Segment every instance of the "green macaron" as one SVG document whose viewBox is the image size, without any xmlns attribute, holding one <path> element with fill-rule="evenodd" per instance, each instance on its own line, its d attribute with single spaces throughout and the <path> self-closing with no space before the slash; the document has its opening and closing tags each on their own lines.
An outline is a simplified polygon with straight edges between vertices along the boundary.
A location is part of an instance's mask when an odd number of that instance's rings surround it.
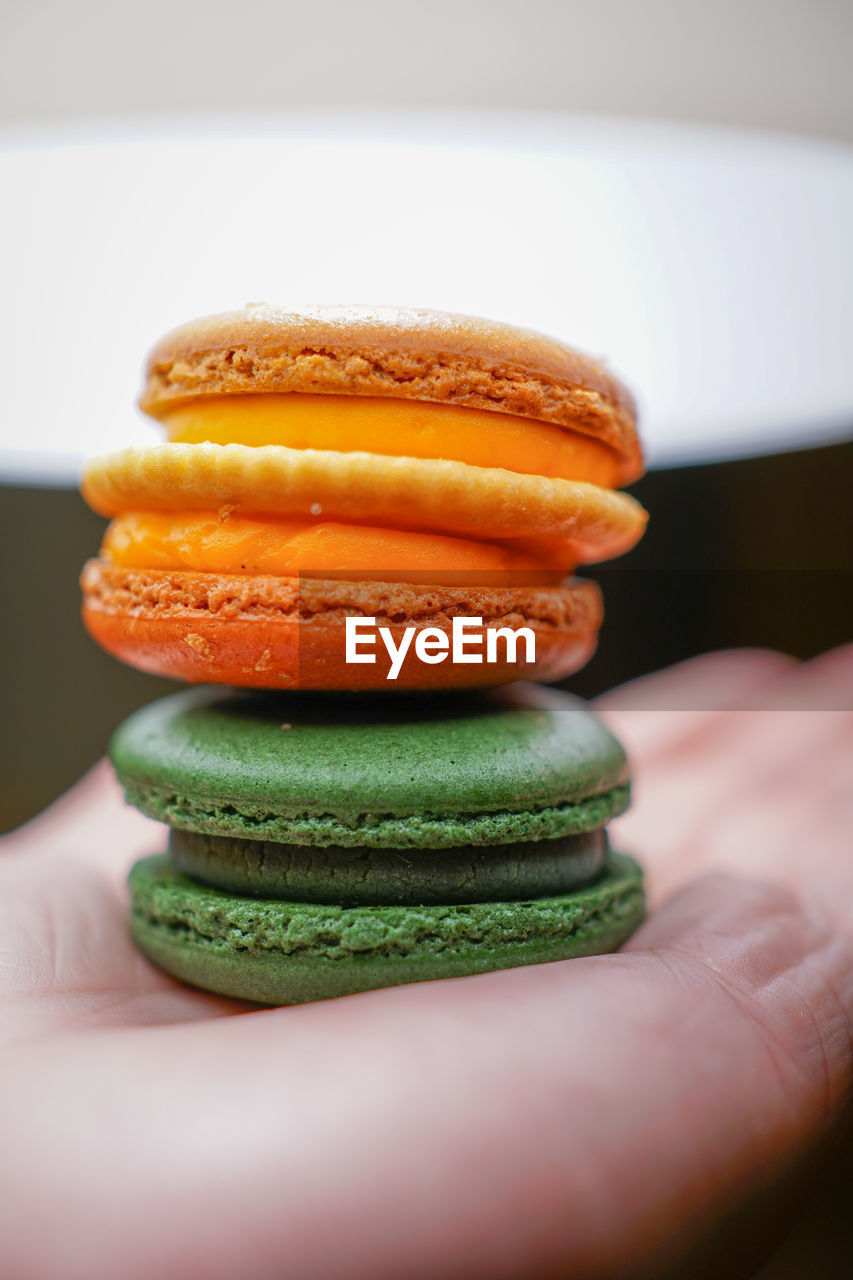
<svg viewBox="0 0 853 1280">
<path fill-rule="evenodd" d="M 379 697 L 222 692 L 205 689 L 176 694 L 145 707 L 125 721 L 113 738 L 109 753 L 129 801 L 150 816 L 179 829 L 229 837 L 301 845 L 408 849 L 498 845 L 573 835 L 598 829 L 628 806 L 628 766 L 622 747 L 580 699 L 529 684 L 474 694 Z"/>
<path fill-rule="evenodd" d="M 293 1004 L 410 982 L 483 973 L 504 968 L 613 951 L 632 934 L 643 916 L 642 872 L 631 859 L 611 852 L 603 875 L 591 886 L 566 895 L 521 901 L 441 906 L 342 907 L 239 897 L 199 885 L 176 870 L 164 855 L 139 861 L 131 872 L 131 929 L 138 946 L 159 966 L 188 983 L 234 997 L 272 1004 Z"/>
<path fill-rule="evenodd" d="M 471 694 L 358 697 L 200 690 L 174 695 L 137 712 L 118 730 L 111 747 L 112 762 L 132 804 L 171 827 L 169 856 L 144 860 L 131 873 L 132 931 L 139 946 L 156 963 L 187 983 L 268 1003 L 291 1003 L 378 987 L 613 950 L 643 918 L 642 879 L 634 862 L 609 852 L 604 824 L 627 806 L 628 772 L 624 751 L 582 701 L 529 684 Z"/>
</svg>

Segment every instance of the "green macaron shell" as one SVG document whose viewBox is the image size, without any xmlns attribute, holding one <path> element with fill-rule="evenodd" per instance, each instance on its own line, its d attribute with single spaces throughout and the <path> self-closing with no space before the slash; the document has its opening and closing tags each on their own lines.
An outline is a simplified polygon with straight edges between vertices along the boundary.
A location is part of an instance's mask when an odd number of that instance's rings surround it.
<svg viewBox="0 0 853 1280">
<path fill-rule="evenodd" d="M 599 828 L 628 805 L 628 770 L 623 749 L 580 699 L 528 684 L 472 694 L 373 697 L 251 693 L 198 690 L 170 696 L 135 713 L 118 729 L 109 751 L 129 801 L 150 816 L 181 829 L 231 837 L 303 845 L 405 849 L 504 844 L 572 835 Z"/>
<path fill-rule="evenodd" d="M 469 903 L 563 894 L 590 883 L 603 871 L 607 850 L 607 836 L 603 830 L 551 840 L 485 847 L 468 846 L 438 850 L 360 849 L 290 845 L 171 830 L 168 854 L 173 866 L 190 877 L 229 893 L 344 905 L 385 904 Z"/>
<path fill-rule="evenodd" d="M 642 921 L 644 907 L 642 872 L 630 858 L 611 853 L 604 873 L 594 885 L 566 895 L 520 901 L 441 906 L 378 906 L 346 907 L 237 897 L 197 884 L 177 871 L 163 855 L 137 862 L 130 875 L 132 933 L 139 947 L 159 966 L 184 981 L 212 991 L 269 1004 L 292 1004 L 409 982 L 481 973 L 515 966 L 601 953 L 617 949 Z"/>
</svg>

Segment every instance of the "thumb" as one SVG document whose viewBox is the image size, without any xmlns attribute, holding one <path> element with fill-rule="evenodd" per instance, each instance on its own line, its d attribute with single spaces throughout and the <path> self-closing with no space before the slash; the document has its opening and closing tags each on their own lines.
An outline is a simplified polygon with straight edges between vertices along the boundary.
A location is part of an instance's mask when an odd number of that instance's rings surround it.
<svg viewBox="0 0 853 1280">
<path fill-rule="evenodd" d="M 38 816 L 3 839 L 0 845 L 2 858 L 66 859 L 70 855 L 121 879 L 137 858 L 162 849 L 166 839 L 164 826 L 146 817 L 126 803 L 120 786 L 107 760 L 101 760 L 75 785 Z"/>
</svg>

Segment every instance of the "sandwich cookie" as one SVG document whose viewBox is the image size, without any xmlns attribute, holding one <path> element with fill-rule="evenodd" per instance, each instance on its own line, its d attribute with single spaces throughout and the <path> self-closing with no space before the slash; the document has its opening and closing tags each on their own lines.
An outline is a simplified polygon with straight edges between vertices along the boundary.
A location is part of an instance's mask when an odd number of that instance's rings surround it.
<svg viewBox="0 0 853 1280">
<path fill-rule="evenodd" d="M 536 649 L 502 643 L 486 661 L 450 653 L 430 661 L 412 644 L 393 679 L 395 689 L 495 684 L 526 676 L 554 680 L 579 667 L 594 649 L 601 618 L 600 598 L 593 584 L 568 576 L 576 566 L 624 553 L 641 537 L 646 515 L 634 500 L 614 488 L 640 475 L 642 463 L 631 396 L 599 363 L 541 335 L 468 317 L 399 308 L 315 307 L 294 311 L 255 306 L 185 326 L 164 338 L 150 355 L 141 405 L 165 425 L 167 443 L 97 458 L 86 470 L 82 491 L 94 509 L 113 519 L 100 553 L 83 571 L 84 620 L 93 637 L 115 655 L 147 671 L 194 681 L 276 689 L 387 689 L 390 662 L 354 663 L 346 659 L 346 619 L 361 618 L 385 626 L 397 649 L 408 631 L 448 635 L 454 617 L 475 617 L 495 633 L 528 628 Z"/>
<path fill-rule="evenodd" d="M 110 753 L 130 803 L 172 827 L 169 855 L 144 860 L 131 873 L 131 928 L 139 945 L 160 967 L 197 986 L 268 1003 L 290 1003 L 416 980 L 452 976 L 615 949 L 631 934 L 644 913 L 641 873 L 631 860 L 608 851 L 604 827 L 628 802 L 628 771 L 623 749 L 582 703 L 566 694 L 519 685 L 486 693 L 374 698 L 199 691 L 171 696 L 134 714 L 115 734 Z"/>
</svg>

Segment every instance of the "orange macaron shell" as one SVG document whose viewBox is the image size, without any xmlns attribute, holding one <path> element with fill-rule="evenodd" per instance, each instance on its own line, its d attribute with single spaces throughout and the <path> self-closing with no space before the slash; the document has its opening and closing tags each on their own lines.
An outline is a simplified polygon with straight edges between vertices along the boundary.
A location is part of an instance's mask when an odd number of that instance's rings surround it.
<svg viewBox="0 0 853 1280">
<path fill-rule="evenodd" d="M 580 668 L 594 651 L 602 618 L 601 594 L 593 581 L 570 579 L 558 587 L 457 586 L 192 572 L 124 568 L 98 559 L 87 562 L 82 575 L 84 624 L 94 640 L 117 659 L 148 673 L 189 682 L 272 689 L 359 690 L 419 689 L 484 686 L 524 679 L 553 682 Z M 496 662 L 454 662 L 452 652 L 435 665 L 417 660 L 413 643 L 394 681 L 388 679 L 391 661 L 384 646 L 376 643 L 374 664 L 346 662 L 346 617 L 375 618 L 377 627 L 385 627 L 398 648 L 408 627 L 436 629 L 450 635 L 454 618 L 482 618 L 484 628 L 528 628 L 535 635 L 535 662 L 525 661 L 525 643 L 520 643 L 513 662 L 504 641 L 498 642 Z"/>
</svg>

